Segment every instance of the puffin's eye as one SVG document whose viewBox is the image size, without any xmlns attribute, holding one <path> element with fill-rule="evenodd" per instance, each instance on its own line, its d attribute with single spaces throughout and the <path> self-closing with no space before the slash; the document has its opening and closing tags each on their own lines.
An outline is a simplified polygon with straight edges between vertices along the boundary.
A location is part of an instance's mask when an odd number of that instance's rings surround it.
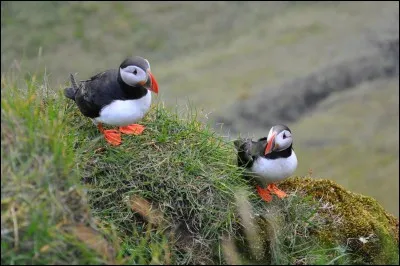
<svg viewBox="0 0 400 266">
<path fill-rule="evenodd" d="M 133 72 L 134 76 L 135 75 L 137 74 L 137 70 L 136 68 Z"/>
<path fill-rule="evenodd" d="M 283 135 L 283 139 L 286 139 L 286 136 L 284 132 Z"/>
</svg>

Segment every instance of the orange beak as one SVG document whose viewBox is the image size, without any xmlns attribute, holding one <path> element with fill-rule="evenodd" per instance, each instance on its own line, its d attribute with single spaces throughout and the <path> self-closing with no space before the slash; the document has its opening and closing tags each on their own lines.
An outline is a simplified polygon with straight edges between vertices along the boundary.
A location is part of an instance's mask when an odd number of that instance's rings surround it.
<svg viewBox="0 0 400 266">
<path fill-rule="evenodd" d="M 148 73 L 151 80 L 151 86 L 150 90 L 157 94 L 158 94 L 158 88 L 159 90 L 158 84 L 155 78 L 150 71 Z"/>
<path fill-rule="evenodd" d="M 267 146 L 266 146 L 264 154 L 266 155 L 272 152 L 272 148 L 273 149 L 275 145 L 274 142 L 275 144 L 275 139 L 276 133 L 274 132 L 271 137 L 267 144 Z"/>
</svg>

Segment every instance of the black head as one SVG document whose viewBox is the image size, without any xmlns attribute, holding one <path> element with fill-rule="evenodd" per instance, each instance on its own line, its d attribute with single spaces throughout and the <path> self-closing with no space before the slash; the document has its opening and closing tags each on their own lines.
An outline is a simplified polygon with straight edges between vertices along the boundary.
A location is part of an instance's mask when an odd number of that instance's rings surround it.
<svg viewBox="0 0 400 266">
<path fill-rule="evenodd" d="M 140 68 L 144 71 L 146 72 L 149 68 L 150 70 L 150 65 L 147 59 L 143 58 L 139 56 L 133 56 L 135 57 L 131 57 L 127 58 L 121 63 L 120 68 L 124 69 L 125 68 L 129 66 L 136 66 Z"/>
</svg>

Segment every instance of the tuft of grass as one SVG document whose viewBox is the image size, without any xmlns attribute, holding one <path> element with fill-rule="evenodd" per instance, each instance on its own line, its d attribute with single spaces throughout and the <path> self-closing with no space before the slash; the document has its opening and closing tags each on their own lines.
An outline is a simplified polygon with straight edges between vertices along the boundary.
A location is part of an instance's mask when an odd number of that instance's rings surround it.
<svg viewBox="0 0 400 266">
<path fill-rule="evenodd" d="M 339 264 L 343 265 L 352 263 L 350 251 L 343 245 L 335 240 L 327 243 L 323 243 L 316 232 L 324 230 L 327 218 L 319 215 L 321 204 L 313 199 L 309 196 L 304 197 L 297 194 L 292 194 L 281 202 L 277 202 L 276 205 L 280 215 L 284 221 L 277 230 L 276 234 L 276 238 L 271 245 L 271 256 L 276 264 L 291 264 L 320 265 Z"/>
<path fill-rule="evenodd" d="M 399 240 L 398 235 L 399 231 L 397 218 L 387 212 L 375 199 L 348 191 L 339 185 L 330 180 L 321 180 L 309 178 L 297 178 L 287 179 L 280 186 L 290 190 L 296 190 L 300 197 L 307 195 L 315 201 L 319 202 L 319 207 L 316 211 L 315 215 L 324 221 L 323 226 L 316 226 L 316 231 L 319 236 L 319 241 L 323 243 L 337 243 L 346 247 L 350 251 L 352 256 L 351 260 L 353 263 L 370 264 L 398 264 L 399 260 L 399 254 L 398 250 Z"/>
<path fill-rule="evenodd" d="M 76 166 L 76 156 L 74 148 L 75 128 L 67 125 L 68 109 L 62 93 L 50 93 L 51 89 L 43 85 L 41 80 L 32 74 L 26 81 L 24 86 L 19 83 L 18 87 L 3 75 L 1 82 L 1 158 L 1 237 L 1 264 L 115 264 L 132 263 L 136 258 L 124 256 L 123 251 L 127 244 L 119 242 L 116 227 L 106 220 L 100 220 L 93 216 L 87 201 L 86 189 L 81 185 Z M 140 254 L 149 249 L 154 252 L 148 261 L 157 262 L 157 250 L 165 249 L 165 241 L 161 239 L 160 243 L 150 243 L 143 237 L 142 242 L 128 248 L 135 254 Z M 138 262 L 148 263 L 147 259 Z"/>
<path fill-rule="evenodd" d="M 26 86 L 17 88 L 3 76 L 1 86 L 1 175 L 1 245 L 2 249 L 1 264 L 83 264 L 102 263 L 112 259 L 110 253 L 100 253 L 101 248 L 108 247 L 112 253 L 113 247 L 109 242 L 103 238 L 101 230 L 97 230 L 99 226 L 92 220 L 83 190 L 80 188 L 77 176 L 73 170 L 75 162 L 73 150 L 71 149 L 72 135 L 65 134 L 63 102 L 51 97 L 44 98 L 45 91 L 36 81 L 35 77 L 26 82 Z M 96 238 L 99 245 L 84 245 L 78 240 L 81 235 L 81 230 L 88 231 L 84 242 Z"/>
<path fill-rule="evenodd" d="M 245 239 L 237 239 L 235 243 L 232 240 L 225 244 L 225 251 L 232 264 L 244 264 L 283 265 L 315 265 L 338 264 L 350 264 L 354 263 L 352 259 L 350 251 L 347 247 L 336 241 L 326 242 L 322 242 L 317 232 L 324 229 L 327 222 L 327 218 L 323 216 L 319 215 L 321 204 L 310 196 L 306 197 L 298 195 L 295 193 L 290 193 L 284 200 L 274 200 L 266 206 L 265 202 L 261 202 L 254 199 L 247 199 L 243 196 L 238 198 L 239 213 L 242 221 Z M 236 256 L 230 256 L 233 252 Z"/>
</svg>

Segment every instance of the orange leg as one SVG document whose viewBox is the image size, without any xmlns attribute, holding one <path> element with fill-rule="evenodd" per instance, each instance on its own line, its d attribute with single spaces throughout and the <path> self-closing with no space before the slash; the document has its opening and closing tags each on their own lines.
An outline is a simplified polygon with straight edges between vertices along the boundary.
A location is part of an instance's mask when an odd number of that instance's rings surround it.
<svg viewBox="0 0 400 266">
<path fill-rule="evenodd" d="M 272 193 L 276 194 L 279 198 L 283 198 L 287 196 L 287 194 L 283 191 L 278 188 L 274 183 L 267 185 L 267 190 L 268 190 Z"/>
<path fill-rule="evenodd" d="M 138 124 L 133 124 L 131 125 L 130 125 L 122 127 L 119 128 L 120 132 L 124 133 L 125 134 L 141 135 L 145 128 L 145 126 Z"/>
<path fill-rule="evenodd" d="M 111 144 L 112 145 L 117 146 L 121 144 L 121 133 L 116 130 L 105 130 L 102 125 L 103 124 L 99 123 L 98 126 L 99 131 L 103 134 L 107 142 Z"/>
<path fill-rule="evenodd" d="M 257 191 L 261 198 L 267 202 L 271 202 L 272 200 L 272 195 L 271 195 L 269 190 L 267 189 L 269 188 L 264 189 L 257 185 L 257 188 L 256 186 Z"/>
</svg>

